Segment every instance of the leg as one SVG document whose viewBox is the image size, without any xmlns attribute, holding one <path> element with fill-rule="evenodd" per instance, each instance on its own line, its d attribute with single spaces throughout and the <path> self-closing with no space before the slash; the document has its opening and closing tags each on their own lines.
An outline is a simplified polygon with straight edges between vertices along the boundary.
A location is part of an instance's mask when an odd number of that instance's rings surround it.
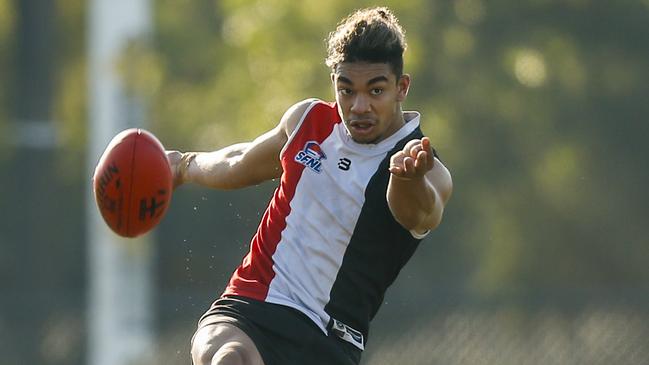
<svg viewBox="0 0 649 365">
<path fill-rule="evenodd" d="M 264 365 L 262 358 L 254 343 L 247 334 L 237 327 L 233 325 L 225 323 L 214 323 L 202 327 L 197 330 L 193 340 L 191 353 L 195 365 Z"/>
</svg>

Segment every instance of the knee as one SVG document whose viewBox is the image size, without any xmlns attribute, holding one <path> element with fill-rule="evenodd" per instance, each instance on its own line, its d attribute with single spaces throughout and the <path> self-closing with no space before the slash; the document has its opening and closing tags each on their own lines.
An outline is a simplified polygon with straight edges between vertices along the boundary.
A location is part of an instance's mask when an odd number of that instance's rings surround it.
<svg viewBox="0 0 649 365">
<path fill-rule="evenodd" d="M 208 345 L 195 342 L 192 344 L 191 353 L 192 361 L 193 365 L 211 365 L 211 360 L 215 351 Z"/>
<path fill-rule="evenodd" d="M 242 344 L 235 342 L 232 342 L 225 344 L 218 349 L 212 358 L 212 364 L 227 365 L 244 365 L 248 364 L 247 360 L 246 350 Z"/>
<path fill-rule="evenodd" d="M 193 339 L 191 351 L 192 358 L 195 365 L 243 365 L 249 363 L 248 349 L 244 343 L 236 336 L 237 330 L 228 326 L 216 325 L 204 327 L 198 330 Z"/>
<path fill-rule="evenodd" d="M 208 343 L 200 344 L 194 344 L 192 348 L 192 357 L 195 365 L 246 365 L 246 349 L 241 343 L 235 342 L 230 342 L 222 344 L 216 345 Z"/>
<path fill-rule="evenodd" d="M 191 347 L 191 354 L 194 365 L 211 365 L 211 359 L 218 349 L 218 344 L 215 340 L 215 335 L 211 329 L 212 328 L 203 327 L 196 332 L 192 340 Z"/>
</svg>

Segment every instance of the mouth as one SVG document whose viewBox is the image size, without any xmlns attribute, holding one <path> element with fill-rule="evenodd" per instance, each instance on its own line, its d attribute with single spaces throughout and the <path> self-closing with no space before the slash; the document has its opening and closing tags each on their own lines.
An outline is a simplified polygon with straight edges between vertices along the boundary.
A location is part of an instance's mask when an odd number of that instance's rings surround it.
<svg viewBox="0 0 649 365">
<path fill-rule="evenodd" d="M 357 135 L 366 135 L 371 133 L 373 129 L 376 124 L 373 120 L 365 119 L 358 120 L 351 120 L 348 124 L 349 128 L 351 132 Z"/>
</svg>

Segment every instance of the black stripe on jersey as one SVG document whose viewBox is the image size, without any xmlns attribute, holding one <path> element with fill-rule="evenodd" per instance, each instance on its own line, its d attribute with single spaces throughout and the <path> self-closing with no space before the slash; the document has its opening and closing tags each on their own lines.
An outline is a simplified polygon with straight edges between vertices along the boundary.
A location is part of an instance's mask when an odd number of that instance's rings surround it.
<svg viewBox="0 0 649 365">
<path fill-rule="evenodd" d="M 408 141 L 424 136 L 418 126 L 413 132 L 399 141 L 380 163 L 377 170 L 368 183 L 365 193 L 365 200 L 338 273 L 330 294 L 330 300 L 324 310 L 332 317 L 362 332 L 366 340 L 370 321 L 375 315 L 383 301 L 386 290 L 394 281 L 402 268 L 413 254 L 421 240 L 414 238 L 411 233 L 398 223 L 393 216 L 387 203 L 386 194 L 390 174 L 388 169 L 391 156 L 403 148 Z"/>
</svg>

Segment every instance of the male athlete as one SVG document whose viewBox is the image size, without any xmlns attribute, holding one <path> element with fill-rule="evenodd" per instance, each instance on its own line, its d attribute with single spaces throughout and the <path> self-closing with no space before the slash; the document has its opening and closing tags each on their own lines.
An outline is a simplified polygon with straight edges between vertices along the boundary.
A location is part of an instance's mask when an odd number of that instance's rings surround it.
<svg viewBox="0 0 649 365">
<path fill-rule="evenodd" d="M 403 112 L 401 106 L 408 92 L 411 77 L 403 72 L 404 34 L 394 15 L 385 7 L 359 10 L 346 19 L 329 36 L 327 65 L 332 69 L 331 78 L 336 96 L 334 104 L 312 99 L 299 102 L 288 109 L 275 128 L 252 141 L 205 153 L 167 151 L 177 185 L 190 182 L 218 189 L 233 189 L 254 185 L 279 177 L 280 182 L 252 240 L 250 251 L 233 274 L 223 294 L 201 318 L 192 341 L 192 358 L 195 365 L 220 364 L 271 365 L 358 364 L 368 336 L 369 323 L 382 303 L 385 291 L 414 252 L 421 239 L 440 224 L 444 207 L 451 194 L 452 184 L 449 172 L 437 158 L 429 139 L 421 134 L 419 112 Z"/>
</svg>

